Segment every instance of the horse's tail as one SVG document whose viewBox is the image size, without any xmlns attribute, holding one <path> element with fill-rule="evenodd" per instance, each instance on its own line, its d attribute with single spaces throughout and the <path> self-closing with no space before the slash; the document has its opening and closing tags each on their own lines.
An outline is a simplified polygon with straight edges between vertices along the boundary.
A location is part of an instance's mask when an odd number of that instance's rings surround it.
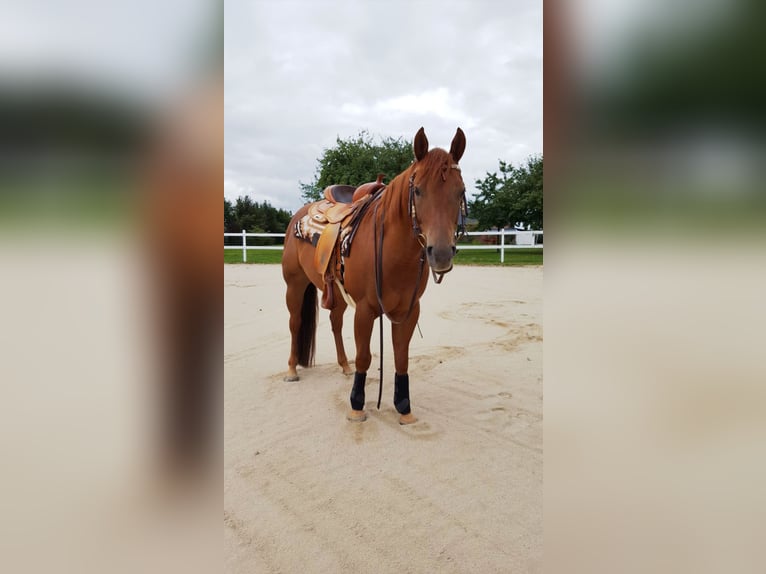
<svg viewBox="0 0 766 574">
<path fill-rule="evenodd" d="M 317 288 L 313 283 L 309 283 L 304 293 L 303 301 L 301 309 L 301 321 L 298 336 L 298 345 L 297 354 L 298 364 L 304 367 L 308 367 L 314 364 L 315 344 L 318 306 L 317 297 Z"/>
</svg>

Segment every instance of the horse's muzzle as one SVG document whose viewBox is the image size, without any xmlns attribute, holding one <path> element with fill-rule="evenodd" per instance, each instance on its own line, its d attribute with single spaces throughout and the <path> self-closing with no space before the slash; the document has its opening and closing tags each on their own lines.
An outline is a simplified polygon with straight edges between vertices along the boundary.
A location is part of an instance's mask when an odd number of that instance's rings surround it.
<svg viewBox="0 0 766 574">
<path fill-rule="evenodd" d="M 429 245 L 426 250 L 429 265 L 432 271 L 439 273 L 445 273 L 451 270 L 453 263 L 453 259 L 456 252 L 456 247 L 451 245 L 436 247 L 432 245 Z"/>
</svg>

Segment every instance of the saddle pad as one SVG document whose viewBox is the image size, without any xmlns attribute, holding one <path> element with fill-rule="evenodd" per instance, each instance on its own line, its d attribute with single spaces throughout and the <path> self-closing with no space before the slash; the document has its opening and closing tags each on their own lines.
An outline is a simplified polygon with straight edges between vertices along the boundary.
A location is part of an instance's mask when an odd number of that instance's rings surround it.
<svg viewBox="0 0 766 574">
<path fill-rule="evenodd" d="M 326 225 L 326 221 L 320 223 L 309 215 L 306 215 L 295 223 L 294 234 L 297 238 L 308 242 L 315 246 Z"/>
</svg>

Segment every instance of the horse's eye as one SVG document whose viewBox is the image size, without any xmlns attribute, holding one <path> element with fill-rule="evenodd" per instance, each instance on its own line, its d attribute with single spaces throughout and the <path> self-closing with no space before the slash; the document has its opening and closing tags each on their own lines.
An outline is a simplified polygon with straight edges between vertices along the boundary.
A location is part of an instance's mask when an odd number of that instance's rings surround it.
<svg viewBox="0 0 766 574">
<path fill-rule="evenodd" d="M 420 196 L 421 195 L 421 191 L 420 191 L 419 187 L 415 187 L 414 190 L 414 192 L 416 196 Z"/>
</svg>

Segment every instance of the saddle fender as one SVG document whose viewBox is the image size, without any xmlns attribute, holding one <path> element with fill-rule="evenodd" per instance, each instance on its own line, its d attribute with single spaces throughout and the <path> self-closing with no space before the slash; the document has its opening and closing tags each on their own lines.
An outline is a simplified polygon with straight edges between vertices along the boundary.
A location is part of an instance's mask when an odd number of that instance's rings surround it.
<svg viewBox="0 0 766 574">
<path fill-rule="evenodd" d="M 339 222 L 327 224 L 318 241 L 314 256 L 314 265 L 319 274 L 324 277 L 326 271 L 336 245 L 341 226 Z"/>
</svg>

